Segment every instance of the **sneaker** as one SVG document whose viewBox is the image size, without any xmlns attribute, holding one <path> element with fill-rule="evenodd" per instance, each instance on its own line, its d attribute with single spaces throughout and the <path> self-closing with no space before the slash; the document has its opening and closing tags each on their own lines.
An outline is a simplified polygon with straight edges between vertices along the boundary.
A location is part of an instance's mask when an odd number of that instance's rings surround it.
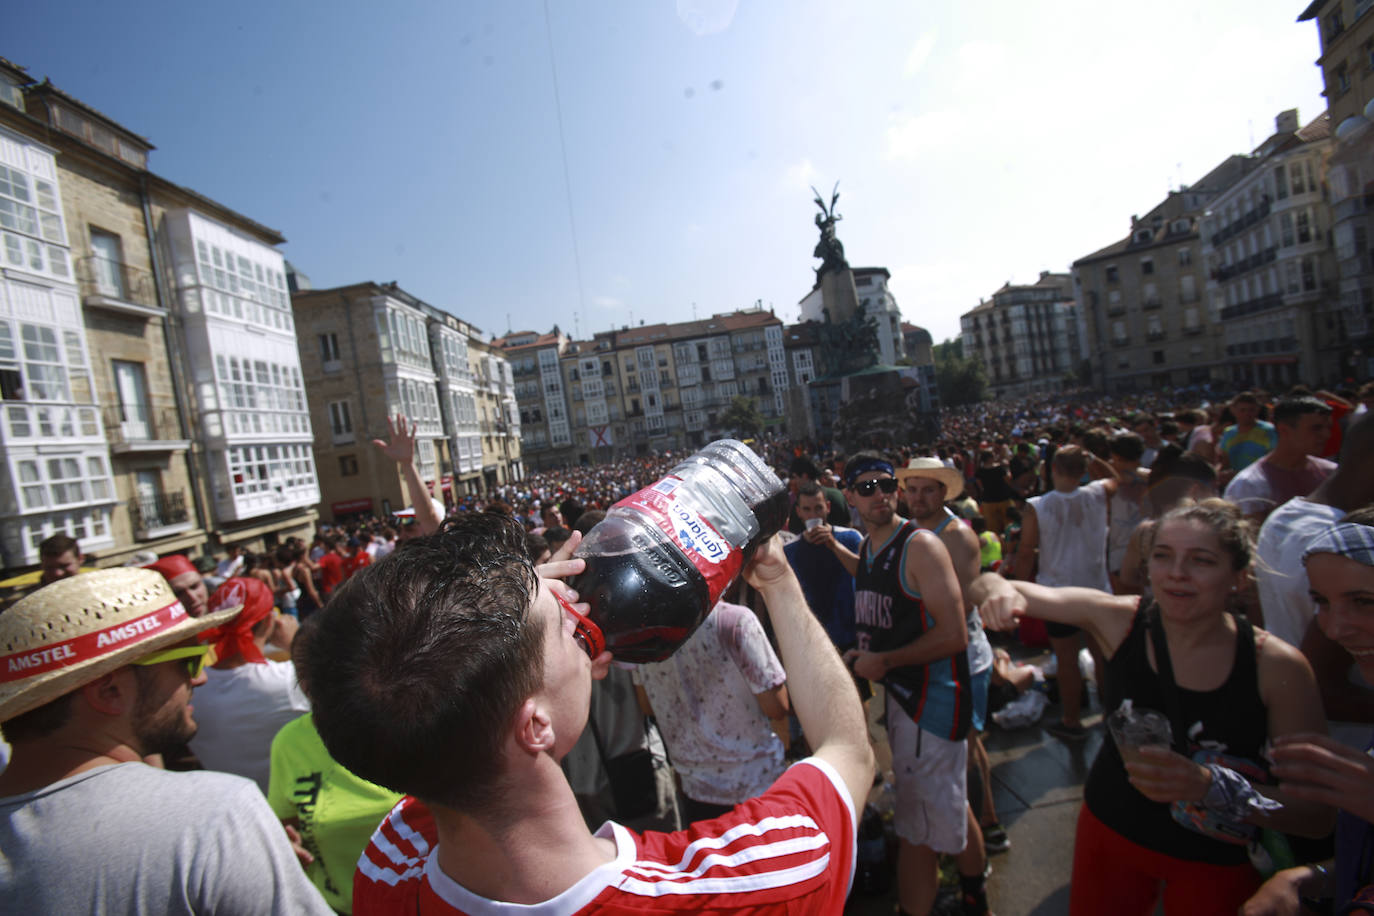
<svg viewBox="0 0 1374 916">
<path fill-rule="evenodd" d="M 985 852 L 989 854 L 1006 852 L 1010 845 L 1009 837 L 1004 827 L 999 822 L 982 828 Z"/>
<path fill-rule="evenodd" d="M 1061 740 L 1073 742 L 1081 742 L 1086 740 L 1088 736 L 1088 729 L 1081 725 L 1071 726 L 1060 721 L 1044 727 L 1046 732 Z"/>
</svg>

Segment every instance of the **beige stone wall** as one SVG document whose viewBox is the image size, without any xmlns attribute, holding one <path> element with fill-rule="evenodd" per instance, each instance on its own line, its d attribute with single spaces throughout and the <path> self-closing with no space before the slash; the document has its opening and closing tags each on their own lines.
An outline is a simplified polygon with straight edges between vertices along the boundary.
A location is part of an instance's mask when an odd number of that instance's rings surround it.
<svg viewBox="0 0 1374 916">
<path fill-rule="evenodd" d="M 132 362 L 143 367 L 156 439 L 165 441 L 187 437 L 180 424 L 162 319 L 118 312 L 85 304 L 83 310 L 91 372 L 106 431 L 112 443 L 111 468 L 118 503 L 112 514 L 112 532 L 117 546 L 103 554 L 102 563 L 117 564 L 138 550 L 200 552 L 207 538 L 197 516 L 186 451 L 124 451 L 120 449 L 119 414 L 114 361 Z M 127 176 L 70 154 L 58 156 L 59 179 L 69 244 L 84 302 L 94 290 L 90 272 L 91 227 L 118 236 L 125 270 L 125 299 L 140 305 L 158 305 L 139 192 Z M 136 494 L 136 476 L 139 471 L 156 471 L 163 494 L 182 494 L 192 530 L 168 537 L 139 540 L 130 510 L 130 501 Z"/>
</svg>

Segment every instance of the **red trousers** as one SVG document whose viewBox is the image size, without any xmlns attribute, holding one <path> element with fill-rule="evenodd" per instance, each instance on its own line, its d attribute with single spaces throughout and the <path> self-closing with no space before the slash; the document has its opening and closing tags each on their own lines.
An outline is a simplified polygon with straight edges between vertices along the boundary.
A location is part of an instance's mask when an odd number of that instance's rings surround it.
<svg viewBox="0 0 1374 916">
<path fill-rule="evenodd" d="M 1091 814 L 1085 804 L 1081 809 L 1077 824 L 1071 891 L 1071 916 L 1149 916 L 1154 910 L 1163 883 L 1163 903 L 1166 916 L 1233 916 L 1263 881 L 1251 864 L 1231 866 L 1194 862 L 1159 853 L 1125 839 Z"/>
</svg>

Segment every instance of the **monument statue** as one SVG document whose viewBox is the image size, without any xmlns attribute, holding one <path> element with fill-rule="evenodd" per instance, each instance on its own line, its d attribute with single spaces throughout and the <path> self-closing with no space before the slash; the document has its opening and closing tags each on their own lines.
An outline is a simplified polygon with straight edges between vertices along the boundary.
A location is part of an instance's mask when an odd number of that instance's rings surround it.
<svg viewBox="0 0 1374 916">
<path fill-rule="evenodd" d="M 835 234 L 835 223 L 844 217 L 835 213 L 834 209 L 838 199 L 838 182 L 837 180 L 828 208 L 819 192 L 812 185 L 812 190 L 816 194 L 815 201 L 821 212 L 815 215 L 815 223 L 820 232 L 820 239 L 813 253 L 813 257 L 821 258 L 823 263 L 815 269 L 818 285 L 824 274 L 849 268 L 842 244 Z"/>
</svg>

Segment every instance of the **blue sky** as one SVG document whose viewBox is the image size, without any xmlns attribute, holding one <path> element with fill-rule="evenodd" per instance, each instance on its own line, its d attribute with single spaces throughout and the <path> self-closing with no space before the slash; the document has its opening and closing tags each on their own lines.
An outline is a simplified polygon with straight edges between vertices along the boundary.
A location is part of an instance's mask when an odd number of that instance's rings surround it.
<svg viewBox="0 0 1374 916">
<path fill-rule="evenodd" d="M 283 232 L 286 256 L 319 287 L 388 280 L 492 333 L 559 326 L 582 335 L 630 323 L 685 320 L 762 302 L 790 322 L 812 281 L 815 209 L 808 185 L 841 187 L 839 235 L 854 266 L 886 266 L 904 316 L 942 338 L 958 334 L 958 316 L 1007 281 L 1029 282 L 1127 234 L 1130 216 L 1269 135 L 1277 112 L 1297 106 L 1304 123 L 1323 110 L 1316 26 L 1295 22 L 1302 0 L 1167 0 L 1128 5 L 1090 0 L 823 2 L 816 0 L 547 0 L 506 0 L 490 3 L 396 0 L 390 4 L 243 0 L 231 6 L 161 1 L 132 4 L 51 1 L 10 10 L 0 53 L 153 141 L 152 169 Z"/>
</svg>

